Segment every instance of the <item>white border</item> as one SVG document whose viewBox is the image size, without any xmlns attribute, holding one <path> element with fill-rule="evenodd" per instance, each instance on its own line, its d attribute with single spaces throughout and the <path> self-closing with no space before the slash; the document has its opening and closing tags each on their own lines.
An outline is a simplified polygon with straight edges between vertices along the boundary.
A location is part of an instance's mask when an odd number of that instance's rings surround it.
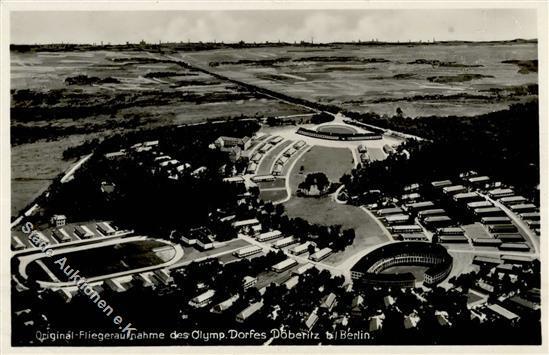
<svg viewBox="0 0 549 355">
<path fill-rule="evenodd" d="M 347 1 L 343 2 L 329 1 L 131 1 L 114 2 L 101 0 L 92 2 L 76 1 L 10 1 L 0 2 L 0 74 L 1 84 L 0 107 L 0 161 L 2 174 L 0 174 L 0 219 L 2 227 L 0 248 L 1 252 L 0 285 L 1 340 L 0 354 L 73 353 L 194 353 L 246 353 L 257 354 L 281 352 L 289 353 L 312 354 L 320 352 L 333 353 L 408 353 L 424 354 L 429 353 L 549 353 L 548 341 L 549 333 L 548 314 L 548 265 L 546 261 L 548 248 L 547 231 L 549 232 L 547 191 L 548 185 L 548 146 L 549 132 L 547 119 L 548 71 L 547 65 L 548 5 L 547 1 L 422 1 Z M 10 252 L 9 248 L 10 192 L 9 89 L 10 78 L 9 43 L 9 16 L 12 11 L 44 11 L 53 10 L 74 11 L 107 10 L 111 11 L 138 10 L 142 11 L 159 10 L 263 10 L 286 9 L 290 10 L 305 9 L 396 9 L 439 9 L 524 8 L 536 9 L 538 16 L 538 41 L 540 116 L 541 198 L 542 228 L 544 232 L 541 240 L 542 280 L 542 346 L 340 346 L 326 346 L 322 347 L 300 346 L 259 347 L 252 346 L 192 347 L 77 347 L 11 348 L 10 329 Z"/>
</svg>

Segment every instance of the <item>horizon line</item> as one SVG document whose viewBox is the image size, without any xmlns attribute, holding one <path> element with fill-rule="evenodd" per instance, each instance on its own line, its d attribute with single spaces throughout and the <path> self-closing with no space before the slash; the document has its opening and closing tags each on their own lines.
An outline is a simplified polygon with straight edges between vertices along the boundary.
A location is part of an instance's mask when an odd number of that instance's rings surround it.
<svg viewBox="0 0 549 355">
<path fill-rule="evenodd" d="M 101 41 L 101 43 L 94 42 L 90 43 L 62 42 L 40 43 L 10 43 L 10 46 L 24 46 L 57 45 L 82 45 L 105 46 L 145 45 L 191 44 L 251 44 L 255 45 L 268 44 L 308 45 L 320 45 L 343 44 L 401 44 L 418 43 L 425 44 L 448 43 L 491 43 L 495 42 L 538 41 L 538 38 L 513 38 L 511 39 L 485 40 L 420 40 L 399 40 L 395 41 L 373 40 L 332 41 L 328 42 L 313 42 L 304 40 L 284 41 L 277 40 L 271 41 L 215 41 L 181 41 L 177 42 L 171 41 L 165 41 L 160 40 L 155 42 L 143 40 L 139 42 L 113 43 Z"/>
</svg>

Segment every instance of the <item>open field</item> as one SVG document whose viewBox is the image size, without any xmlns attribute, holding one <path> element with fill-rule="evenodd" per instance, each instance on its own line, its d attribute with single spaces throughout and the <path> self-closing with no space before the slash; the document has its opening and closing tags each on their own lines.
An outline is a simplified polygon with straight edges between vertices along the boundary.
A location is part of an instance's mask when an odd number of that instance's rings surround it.
<svg viewBox="0 0 549 355">
<path fill-rule="evenodd" d="M 261 189 L 283 188 L 285 187 L 285 179 L 283 178 L 277 178 L 273 181 L 271 181 L 257 182 L 258 187 Z"/>
<path fill-rule="evenodd" d="M 353 228 L 356 234 L 355 239 L 352 245 L 347 247 L 343 252 L 336 253 L 323 260 L 323 262 L 332 265 L 337 265 L 343 262 L 353 255 L 369 247 L 389 241 L 375 221 L 358 207 L 349 205 L 339 204 L 333 201 L 330 197 L 316 198 L 310 198 L 294 197 L 284 204 L 287 212 L 290 217 L 300 217 L 312 223 L 323 225 L 342 225 L 343 229 Z"/>
<path fill-rule="evenodd" d="M 183 59 L 232 78 L 291 95 L 325 103 L 340 105 L 348 109 L 365 112 L 374 111 L 383 114 L 395 114 L 396 108 L 400 107 L 410 117 L 433 115 L 445 116 L 454 115 L 475 115 L 505 108 L 510 103 L 527 99 L 530 95 L 507 95 L 513 87 L 537 83 L 537 73 L 529 71 L 519 72 L 520 68 L 506 60 L 537 60 L 536 44 L 527 43 L 483 44 L 439 44 L 435 45 L 395 45 L 371 46 L 347 44 L 339 44 L 329 47 L 307 48 L 297 52 L 294 47 L 270 47 L 239 49 L 224 49 L 178 54 Z M 503 97 L 491 93 L 491 88 L 507 94 Z"/>
<path fill-rule="evenodd" d="M 322 132 L 336 133 L 343 134 L 348 134 L 357 133 L 356 129 L 352 127 L 340 125 L 323 125 L 319 127 L 318 127 L 317 131 Z"/>
<path fill-rule="evenodd" d="M 334 182 L 338 182 L 340 177 L 345 173 L 349 172 L 354 167 L 354 162 L 351 150 L 346 148 L 336 148 L 319 146 L 315 146 L 310 149 L 296 164 L 290 176 L 290 185 L 293 194 L 297 189 L 298 184 L 303 181 L 308 173 L 317 172 L 321 172 L 325 173 L 330 181 Z"/>
<path fill-rule="evenodd" d="M 66 161 L 62 159 L 62 153 L 66 148 L 80 144 L 87 140 L 100 136 L 100 134 L 92 134 L 88 135 L 74 135 L 55 141 L 40 141 L 32 143 L 15 146 L 11 148 L 11 211 L 13 217 L 26 206 L 44 190 L 48 187 L 52 180 L 54 178 L 72 165 L 74 161 Z"/>
<path fill-rule="evenodd" d="M 328 264 L 337 265 L 364 249 L 387 241 L 386 237 L 375 221 L 358 207 L 336 203 L 330 195 L 318 198 L 310 198 L 294 196 L 284 204 L 288 216 L 293 218 L 300 217 L 312 223 L 324 225 L 342 225 L 343 230 L 351 228 L 355 230 L 356 236 L 353 245 L 347 247 L 345 251 L 333 254 L 322 261 Z M 290 184 L 292 193 L 296 192 L 297 186 L 309 172 L 323 171 L 333 181 L 338 181 L 341 176 L 353 168 L 353 160 L 351 151 L 346 148 L 336 148 L 315 146 L 299 160 L 290 175 Z M 303 165 L 303 171 L 300 170 Z"/>
<path fill-rule="evenodd" d="M 286 189 L 278 189 L 274 190 L 266 190 L 260 191 L 259 198 L 266 202 L 270 201 L 273 202 L 279 201 L 284 199 L 287 197 L 287 193 Z"/>
<path fill-rule="evenodd" d="M 256 117 L 283 116 L 309 113 L 308 109 L 251 93 L 230 83 L 220 81 L 209 75 L 178 64 L 155 53 L 112 51 L 94 51 L 90 52 L 69 52 L 11 53 L 12 127 L 12 200 L 11 213 L 15 216 L 49 185 L 52 178 L 66 169 L 71 163 L 62 160 L 62 153 L 66 148 L 80 144 L 85 140 L 134 129 L 199 122 L 208 119 L 235 117 Z"/>
</svg>

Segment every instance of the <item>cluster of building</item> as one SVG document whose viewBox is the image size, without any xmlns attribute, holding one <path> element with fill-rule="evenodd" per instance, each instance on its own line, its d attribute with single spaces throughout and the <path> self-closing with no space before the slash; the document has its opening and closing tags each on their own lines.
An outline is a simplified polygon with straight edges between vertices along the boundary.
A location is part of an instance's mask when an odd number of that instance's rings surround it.
<svg viewBox="0 0 549 355">
<path fill-rule="evenodd" d="M 414 287 L 418 281 L 412 272 L 398 273 L 384 273 L 382 272 L 394 266 L 407 265 L 428 266 L 424 274 L 423 284 L 427 286 L 434 286 L 446 278 L 449 274 L 452 268 L 453 260 L 444 247 L 440 245 L 426 242 L 410 242 L 408 241 L 391 243 L 380 247 L 369 253 L 358 261 L 351 269 L 351 276 L 354 285 L 358 287 L 367 286 L 373 286 Z"/>
<path fill-rule="evenodd" d="M 502 188 L 500 183 L 494 182 L 487 176 L 467 175 L 461 176 L 462 184 L 453 184 L 450 180 L 436 181 L 431 183 L 434 189 L 440 190 L 448 202 L 470 221 L 483 227 L 479 229 L 475 225 L 443 229 L 439 231 L 440 236 L 439 241 L 446 243 L 466 243 L 470 241 L 473 246 L 480 247 L 496 247 L 502 250 L 529 251 L 530 247 L 508 213 L 517 214 L 517 212 L 532 213 L 537 210 L 536 205 L 525 203 L 526 199 L 521 196 L 516 196 L 513 190 L 509 188 Z M 535 214 L 526 216 L 526 218 L 535 218 Z M 440 232 L 450 231 L 449 235 Z"/>
<path fill-rule="evenodd" d="M 259 242 L 264 243 L 271 242 L 270 246 L 276 249 L 283 249 L 299 242 L 299 240 L 293 236 L 284 236 L 281 231 L 276 230 L 264 232 L 259 232 L 254 229 L 262 230 L 257 219 L 251 219 L 249 220 L 233 222 L 233 227 L 245 231 Z M 311 261 L 318 262 L 330 256 L 334 251 L 330 248 L 326 247 L 321 249 L 315 248 L 315 251 L 308 256 Z M 288 254 L 297 256 L 309 252 L 311 245 L 315 246 L 310 242 L 305 242 L 291 248 L 287 249 Z M 250 246 L 238 250 L 234 252 L 234 255 L 241 258 L 262 252 L 263 248 L 259 246 Z M 253 228 L 257 226 L 260 228 Z"/>
<path fill-rule="evenodd" d="M 67 224 L 67 218 L 63 215 L 55 215 L 50 218 L 51 227 L 43 230 L 37 230 L 33 231 L 33 238 L 46 245 L 53 244 L 58 244 L 100 237 L 106 237 L 111 236 L 117 233 L 116 229 L 112 227 L 110 223 L 105 221 L 97 222 L 93 222 L 82 224 Z M 28 248 L 37 247 L 36 243 L 30 242 L 30 236 L 19 233 L 13 233 L 11 239 L 12 249 L 18 251 Z M 27 244 L 24 241 L 28 240 Z"/>
<path fill-rule="evenodd" d="M 181 240 L 185 245 L 190 246 L 196 246 L 203 250 L 208 250 L 213 249 L 216 245 L 216 236 L 206 227 L 197 227 L 199 228 L 194 228 L 189 231 L 181 236 Z"/>
<path fill-rule="evenodd" d="M 213 144 L 219 150 L 228 153 L 232 162 L 237 161 L 241 157 L 242 153 L 250 148 L 253 140 L 249 137 L 238 138 L 236 137 L 221 136 L 215 140 Z"/>
<path fill-rule="evenodd" d="M 114 160 L 131 155 L 138 157 L 147 168 L 148 166 L 153 174 L 165 174 L 169 179 L 177 180 L 184 174 L 190 173 L 193 176 L 197 176 L 207 169 L 204 167 L 199 167 L 193 170 L 188 162 L 182 162 L 176 159 L 175 159 L 159 150 L 159 143 L 158 139 L 153 141 L 147 141 L 134 144 L 128 149 L 124 149 L 115 152 L 107 153 L 104 156 L 108 159 Z"/>
<path fill-rule="evenodd" d="M 524 273 L 528 273 L 533 261 L 533 257 L 518 255 L 477 255 L 472 262 L 478 269 L 485 268 L 489 271 L 486 275 L 475 280 L 469 293 L 468 307 L 471 311 L 472 317 L 478 319 L 481 323 L 492 318 L 497 318 L 516 323 L 522 317 L 528 317 L 540 311 L 541 297 L 539 288 L 532 287 L 525 290 L 511 286 L 521 284 L 521 278 Z M 510 282 L 512 285 L 501 285 L 505 282 Z"/>
<path fill-rule="evenodd" d="M 305 146 L 305 142 L 301 140 L 292 145 L 283 152 L 281 157 L 277 159 L 274 166 L 273 171 L 272 170 L 273 175 L 281 175 L 284 167 L 288 162 L 292 156 L 293 156 L 301 149 Z"/>
<path fill-rule="evenodd" d="M 282 142 L 283 138 L 279 136 L 276 136 L 263 143 L 256 149 L 254 154 L 250 158 L 250 160 L 246 171 L 250 174 L 255 174 L 260 161 L 265 155 L 269 151 L 275 146 L 281 142 Z"/>
<path fill-rule="evenodd" d="M 92 288 L 95 293 L 100 294 L 106 290 L 108 290 L 119 293 L 125 292 L 136 285 L 149 288 L 149 287 L 153 288 L 171 285 L 170 284 L 174 281 L 169 270 L 164 268 L 160 268 L 155 270 L 128 275 L 110 278 L 90 284 L 91 290 Z M 70 287 L 62 287 L 55 290 L 66 302 L 70 302 L 72 298 L 78 291 L 75 287 L 68 286 Z"/>
<path fill-rule="evenodd" d="M 382 139 L 382 135 L 374 133 L 369 132 L 363 133 L 344 133 L 326 132 L 322 132 L 301 127 L 295 132 L 301 135 L 320 139 L 329 140 L 349 141 L 368 140 L 377 140 Z"/>
<path fill-rule="evenodd" d="M 397 240 L 408 241 L 427 241 L 436 235 L 438 243 L 449 244 L 460 244 L 476 247 L 496 247 L 502 250 L 529 251 L 531 247 L 509 214 L 514 214 L 523 220 L 530 229 L 539 235 L 540 218 L 539 209 L 522 196 L 517 196 L 512 189 L 502 187 L 501 183 L 492 181 L 488 176 L 479 176 L 473 173 L 460 175 L 460 183 L 455 184 L 450 180 L 433 181 L 426 186 L 414 184 L 405 187 L 402 196 L 398 199 L 393 199 L 390 204 L 376 210 L 375 213 Z"/>
</svg>

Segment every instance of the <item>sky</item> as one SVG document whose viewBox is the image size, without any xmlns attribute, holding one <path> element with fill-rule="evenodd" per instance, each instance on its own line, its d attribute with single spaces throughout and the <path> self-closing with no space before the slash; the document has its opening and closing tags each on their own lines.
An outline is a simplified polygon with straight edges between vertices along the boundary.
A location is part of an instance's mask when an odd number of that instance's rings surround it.
<svg viewBox="0 0 549 355">
<path fill-rule="evenodd" d="M 175 11 L 28 11 L 11 13 L 11 44 L 56 43 L 110 43 L 114 44 L 133 43 L 143 40 L 150 42 L 209 42 L 213 41 L 236 42 L 242 40 L 249 42 L 279 41 L 292 42 L 301 40 L 319 42 L 351 41 L 377 39 L 381 41 L 400 41 L 463 40 L 482 41 L 489 40 L 530 39 L 537 38 L 536 12 L 532 9 L 473 9 L 451 10 L 444 9 L 384 10 L 321 10 Z"/>
</svg>

